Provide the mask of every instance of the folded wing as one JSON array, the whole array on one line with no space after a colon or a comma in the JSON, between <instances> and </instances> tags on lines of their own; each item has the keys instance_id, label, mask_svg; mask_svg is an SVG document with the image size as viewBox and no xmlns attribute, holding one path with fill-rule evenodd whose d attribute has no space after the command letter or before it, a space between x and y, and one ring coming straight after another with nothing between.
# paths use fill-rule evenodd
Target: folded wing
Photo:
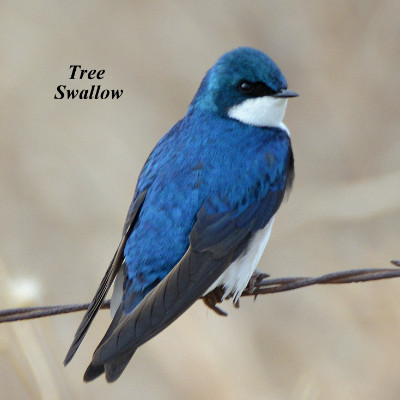
<instances>
[{"instance_id":1,"label":"folded wing","mask_svg":"<svg viewBox=\"0 0 400 400\"><path fill-rule=\"evenodd\" d=\"M111 262L88 309L83 318L76 332L74 339L64 360L64 365L67 365L71 360L75 354L85 336L107 293L114 280L117 273L122 265L124 256L123 253L126 242L136 222L138 214L146 196L146 190L137 196L136 200L132 206L126 221L122 238Z\"/></svg>"},{"instance_id":2,"label":"folded wing","mask_svg":"<svg viewBox=\"0 0 400 400\"><path fill-rule=\"evenodd\" d=\"M173 322L207 291L207 290L229 266L246 248L254 233L265 226L275 213L281 203L285 190L284 186L276 190L269 190L265 197L238 212L237 209L222 213L208 213L211 208L206 202L198 213L196 221L190 235L190 245L186 253L165 279L154 288L130 314L120 316L117 325L113 321L114 328L113 332L108 331L106 336L94 353L92 361L87 370L84 377L84 381L90 381L105 371L107 381L111 382L116 380L121 374L137 348L159 333Z\"/></svg>"}]
</instances>

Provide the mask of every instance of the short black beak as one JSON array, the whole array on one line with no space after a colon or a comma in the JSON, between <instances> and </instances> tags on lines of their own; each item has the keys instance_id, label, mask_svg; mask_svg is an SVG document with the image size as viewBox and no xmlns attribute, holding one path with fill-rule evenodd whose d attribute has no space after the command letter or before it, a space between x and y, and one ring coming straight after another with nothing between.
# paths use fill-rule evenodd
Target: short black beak
<instances>
[{"instance_id":1,"label":"short black beak","mask_svg":"<svg viewBox=\"0 0 400 400\"><path fill-rule=\"evenodd\" d=\"M299 96L298 93L285 89L283 89L273 95L273 97L284 98L296 97Z\"/></svg>"}]
</instances>

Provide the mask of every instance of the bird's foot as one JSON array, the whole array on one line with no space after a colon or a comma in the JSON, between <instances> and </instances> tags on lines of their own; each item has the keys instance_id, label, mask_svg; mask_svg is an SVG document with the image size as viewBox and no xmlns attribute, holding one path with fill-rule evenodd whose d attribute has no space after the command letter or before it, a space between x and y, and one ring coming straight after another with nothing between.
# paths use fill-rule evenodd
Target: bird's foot
<instances>
[{"instance_id":1,"label":"bird's foot","mask_svg":"<svg viewBox=\"0 0 400 400\"><path fill-rule=\"evenodd\" d=\"M206 306L207 306L219 315L223 316L227 316L229 315L215 304L218 304L223 302L223 300L224 290L222 286L218 286L210 292L205 295L202 299Z\"/></svg>"},{"instance_id":2,"label":"bird's foot","mask_svg":"<svg viewBox=\"0 0 400 400\"><path fill-rule=\"evenodd\" d=\"M261 273L257 268L253 273L248 283L246 290L249 294L254 294L255 291L258 283L267 278L271 276L269 274ZM255 297L257 296L255 293Z\"/></svg>"}]
</instances>

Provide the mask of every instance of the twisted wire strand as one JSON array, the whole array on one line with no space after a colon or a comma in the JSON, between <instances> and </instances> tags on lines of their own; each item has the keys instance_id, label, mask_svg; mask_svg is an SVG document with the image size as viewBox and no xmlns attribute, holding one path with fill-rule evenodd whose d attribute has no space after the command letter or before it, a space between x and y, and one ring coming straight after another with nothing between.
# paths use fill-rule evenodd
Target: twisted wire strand
<instances>
[{"instance_id":1,"label":"twisted wire strand","mask_svg":"<svg viewBox=\"0 0 400 400\"><path fill-rule=\"evenodd\" d=\"M400 277L400 268L374 268L372 269L358 269L335 272L316 277L306 277L268 278L257 281L249 287L249 285L242 294L242 296L256 296L293 290L313 285L328 284L344 284L396 278ZM17 308L0 310L0 323L11 322L45 317L87 310L89 303L83 304L63 305L21 308ZM101 307L103 309L110 309L110 300L106 300ZM395 267L400 267L400 260L392 260L391 262Z\"/></svg>"}]
</instances>

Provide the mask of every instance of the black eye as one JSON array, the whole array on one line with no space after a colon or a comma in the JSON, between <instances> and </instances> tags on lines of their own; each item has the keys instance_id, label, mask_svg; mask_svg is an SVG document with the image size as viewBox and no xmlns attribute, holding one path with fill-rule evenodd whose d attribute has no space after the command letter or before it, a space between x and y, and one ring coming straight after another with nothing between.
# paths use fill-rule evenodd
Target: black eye
<instances>
[{"instance_id":1,"label":"black eye","mask_svg":"<svg viewBox=\"0 0 400 400\"><path fill-rule=\"evenodd\" d=\"M241 80L237 86L237 89L242 93L250 97L254 97L271 96L277 93L273 90L269 87L263 82L259 81L255 82L250 82L246 80Z\"/></svg>"},{"instance_id":2,"label":"black eye","mask_svg":"<svg viewBox=\"0 0 400 400\"><path fill-rule=\"evenodd\" d=\"M254 84L248 81L244 80L238 83L238 90L242 93L244 94L251 95L254 90Z\"/></svg>"}]
</instances>

